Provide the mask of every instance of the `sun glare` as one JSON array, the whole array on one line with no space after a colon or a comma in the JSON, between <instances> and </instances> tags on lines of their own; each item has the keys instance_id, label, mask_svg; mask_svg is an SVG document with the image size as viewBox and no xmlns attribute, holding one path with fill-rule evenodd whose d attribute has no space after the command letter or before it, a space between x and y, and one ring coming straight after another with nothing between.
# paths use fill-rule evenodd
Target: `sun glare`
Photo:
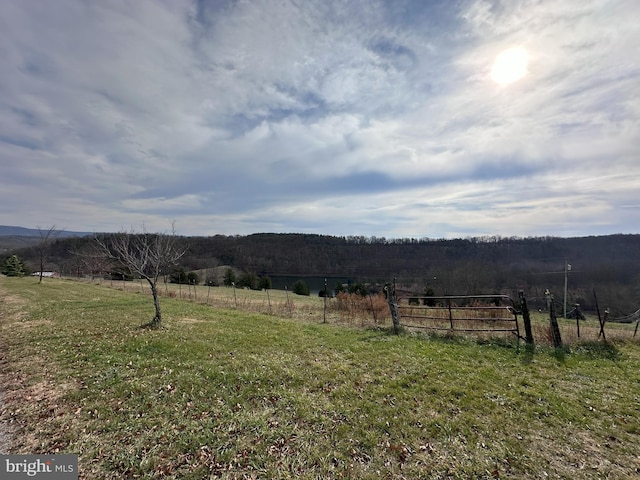
<instances>
[{"instance_id":1,"label":"sun glare","mask_svg":"<svg viewBox=\"0 0 640 480\"><path fill-rule=\"evenodd\" d=\"M514 82L524 77L527 71L528 56L526 50L518 47L506 50L500 53L496 58L492 67L491 74L492 79L499 84L504 85Z\"/></svg>"}]
</instances>

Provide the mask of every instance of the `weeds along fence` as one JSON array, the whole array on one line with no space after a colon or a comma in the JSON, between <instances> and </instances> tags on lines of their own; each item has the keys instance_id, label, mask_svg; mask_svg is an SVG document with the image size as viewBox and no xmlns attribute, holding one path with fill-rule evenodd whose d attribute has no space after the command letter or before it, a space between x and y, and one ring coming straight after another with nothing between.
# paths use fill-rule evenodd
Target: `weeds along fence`
<instances>
[{"instance_id":1,"label":"weeds along fence","mask_svg":"<svg viewBox=\"0 0 640 480\"><path fill-rule=\"evenodd\" d=\"M334 298L296 295L286 290L266 290L258 291L228 287L213 287L163 283L158 285L160 296L196 302L219 308L227 308L307 321L365 328L393 328L392 317L387 298L382 294L361 295L357 294L340 293ZM500 336L523 336L521 305L503 299L498 306L493 300L501 295L476 296L468 301L452 300L451 319L448 305L441 303L438 310L423 309L425 300L430 302L439 297L407 297L399 300L404 313L424 318L412 318L405 314L402 322L410 331L465 335L481 338ZM602 340L600 320L596 315L585 313L584 320L556 318L563 345ZM530 313L532 337L538 345L554 345L549 312L536 309ZM72 278L138 294L151 295L148 285L145 281L120 281L95 278ZM614 341L631 341L640 344L640 335L633 336L636 324L605 321L606 339ZM484 304L486 308L476 309L479 304ZM452 319L454 326L451 330ZM438 328L424 328L429 326Z\"/></svg>"},{"instance_id":2,"label":"weeds along fence","mask_svg":"<svg viewBox=\"0 0 640 480\"><path fill-rule=\"evenodd\" d=\"M371 294L363 296L358 294L340 293L334 298L297 295L288 290L254 290L231 287L211 287L207 286L166 283L158 283L158 292L161 297L174 298L201 303L214 307L236 309L241 311L259 313L283 317L355 327L392 327L391 316L384 294ZM89 282L137 294L152 295L148 283L143 280L126 281L97 278L93 279L87 278L81 279L73 278L73 280Z\"/></svg>"}]
</instances>

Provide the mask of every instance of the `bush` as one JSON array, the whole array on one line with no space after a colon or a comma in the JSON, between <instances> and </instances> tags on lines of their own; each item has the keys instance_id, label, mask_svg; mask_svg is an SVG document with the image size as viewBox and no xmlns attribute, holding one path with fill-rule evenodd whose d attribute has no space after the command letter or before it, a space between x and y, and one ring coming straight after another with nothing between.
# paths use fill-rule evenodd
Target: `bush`
<instances>
[{"instance_id":1,"label":"bush","mask_svg":"<svg viewBox=\"0 0 640 480\"><path fill-rule=\"evenodd\" d=\"M175 268L170 274L169 279L170 283L185 284L189 283L188 282L188 278L187 274L183 268Z\"/></svg>"},{"instance_id":2,"label":"bush","mask_svg":"<svg viewBox=\"0 0 640 480\"><path fill-rule=\"evenodd\" d=\"M265 290L272 289L272 283L271 279L267 276L263 276L259 278L259 289L263 289Z\"/></svg>"},{"instance_id":3,"label":"bush","mask_svg":"<svg viewBox=\"0 0 640 480\"><path fill-rule=\"evenodd\" d=\"M310 294L310 290L308 285L305 281L301 280L297 280L293 285L292 291L296 294L301 295L309 296Z\"/></svg>"},{"instance_id":4,"label":"bush","mask_svg":"<svg viewBox=\"0 0 640 480\"><path fill-rule=\"evenodd\" d=\"M341 293L346 292L347 290L345 286L340 282L339 281L336 285L335 289L334 289L336 297L339 293Z\"/></svg>"},{"instance_id":5,"label":"bush","mask_svg":"<svg viewBox=\"0 0 640 480\"><path fill-rule=\"evenodd\" d=\"M242 288L248 288L252 290L256 290L259 289L258 284L258 278L256 274L252 272L246 272L242 273L236 284L237 287Z\"/></svg>"},{"instance_id":6,"label":"bush","mask_svg":"<svg viewBox=\"0 0 640 480\"><path fill-rule=\"evenodd\" d=\"M368 292L367 291L366 287L363 283L359 282L349 286L349 293L354 294L358 294L362 296L366 296Z\"/></svg>"},{"instance_id":7,"label":"bush","mask_svg":"<svg viewBox=\"0 0 640 480\"><path fill-rule=\"evenodd\" d=\"M195 285L199 284L199 277L196 272L189 272L186 277L187 277L187 283L191 285Z\"/></svg>"}]
</instances>

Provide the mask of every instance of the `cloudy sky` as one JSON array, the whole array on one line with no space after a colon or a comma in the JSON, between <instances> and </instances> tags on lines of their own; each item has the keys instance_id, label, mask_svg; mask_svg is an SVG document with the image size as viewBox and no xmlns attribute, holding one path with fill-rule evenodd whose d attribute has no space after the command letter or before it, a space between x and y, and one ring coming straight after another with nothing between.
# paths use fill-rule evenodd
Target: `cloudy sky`
<instances>
[{"instance_id":1,"label":"cloudy sky","mask_svg":"<svg viewBox=\"0 0 640 480\"><path fill-rule=\"evenodd\" d=\"M574 236L640 232L640 3L636 0L462 0L458 1L200 0L4 1L0 3L0 224L98 232L137 228L166 232L173 220L179 234L196 235L290 232L389 237Z\"/></svg>"}]
</instances>

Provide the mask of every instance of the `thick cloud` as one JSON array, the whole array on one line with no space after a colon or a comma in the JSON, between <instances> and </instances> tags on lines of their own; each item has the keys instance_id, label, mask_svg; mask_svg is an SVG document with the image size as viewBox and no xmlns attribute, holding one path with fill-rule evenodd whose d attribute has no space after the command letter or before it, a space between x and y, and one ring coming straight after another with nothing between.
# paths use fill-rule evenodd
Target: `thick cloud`
<instances>
[{"instance_id":1,"label":"thick cloud","mask_svg":"<svg viewBox=\"0 0 640 480\"><path fill-rule=\"evenodd\" d=\"M73 230L116 230L145 223L146 228L165 230L173 218L181 234L244 234L259 231L289 231L352 235L448 237L474 235L582 235L637 231L640 201L638 153L640 149L640 33L635 24L636 4L632 1L543 1L379 2L237 2L227 1L161 2L153 0L132 2L61 0L54 2L5 2L0 9L0 223L27 226L54 224ZM491 64L501 51L516 46L528 52L527 76L502 87L491 80Z\"/></svg>"}]
</instances>

